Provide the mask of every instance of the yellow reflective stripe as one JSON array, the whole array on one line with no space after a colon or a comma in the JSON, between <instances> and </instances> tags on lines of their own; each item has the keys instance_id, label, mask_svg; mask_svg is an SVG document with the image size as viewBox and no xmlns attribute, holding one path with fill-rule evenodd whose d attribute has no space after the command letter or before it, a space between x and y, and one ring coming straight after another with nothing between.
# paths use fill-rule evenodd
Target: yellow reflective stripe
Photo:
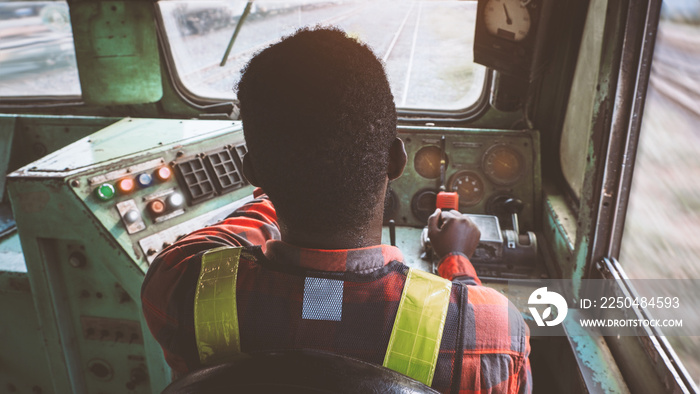
<instances>
[{"instance_id":1,"label":"yellow reflective stripe","mask_svg":"<svg viewBox=\"0 0 700 394\"><path fill-rule=\"evenodd\" d=\"M241 354L236 298L236 282L241 248L221 247L206 252L202 257L202 265L197 285L194 304L194 319L195 335L201 364L213 364L222 359L230 360L234 359Z\"/></svg>"},{"instance_id":2,"label":"yellow reflective stripe","mask_svg":"<svg viewBox=\"0 0 700 394\"><path fill-rule=\"evenodd\" d=\"M383 366L406 375L429 386L432 384L448 307L452 282L420 270L409 269L383 364Z\"/></svg>"}]
</instances>

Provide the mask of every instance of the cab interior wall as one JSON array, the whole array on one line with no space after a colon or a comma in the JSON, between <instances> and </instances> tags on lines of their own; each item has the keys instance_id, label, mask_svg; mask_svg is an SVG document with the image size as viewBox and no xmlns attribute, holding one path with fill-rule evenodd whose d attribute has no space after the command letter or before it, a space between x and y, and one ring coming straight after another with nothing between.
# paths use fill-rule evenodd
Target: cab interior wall
<instances>
[{"instance_id":1,"label":"cab interior wall","mask_svg":"<svg viewBox=\"0 0 700 394\"><path fill-rule=\"evenodd\" d=\"M561 272L561 277L580 280L587 271L586 266L590 253L597 199L607 143L607 133L609 129L617 84L617 76L620 65L619 51L622 44L622 34L626 18L627 1L598 2L595 7L591 4L586 24L596 23L603 26L602 32L589 26L588 34L600 34L598 45L579 46L576 50L578 54L567 59L573 69L572 77L568 86L567 99L562 100L564 108L555 119L560 122L550 134L550 139L543 138L543 181L545 185L543 231L554 260L554 272ZM590 138L584 139L589 144L576 150L578 157L586 161L584 168L575 170L584 182L580 193L576 193L564 175L561 163L567 163L573 158L562 156L561 147L566 117L575 117L580 120L571 126L569 132L589 134ZM546 124L546 108L538 107L545 127L553 127ZM585 60L599 58L599 62L592 64ZM591 109L586 113L578 112L582 107ZM597 86L594 91L589 86Z\"/></svg>"}]
</instances>

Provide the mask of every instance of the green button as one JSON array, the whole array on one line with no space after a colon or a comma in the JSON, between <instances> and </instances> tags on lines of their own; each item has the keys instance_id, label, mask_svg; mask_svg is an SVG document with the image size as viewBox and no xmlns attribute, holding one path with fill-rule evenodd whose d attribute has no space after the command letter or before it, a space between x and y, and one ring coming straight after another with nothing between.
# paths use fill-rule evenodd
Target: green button
<instances>
[{"instance_id":1,"label":"green button","mask_svg":"<svg viewBox=\"0 0 700 394\"><path fill-rule=\"evenodd\" d=\"M105 183L98 187L95 191L96 196L101 200L105 201L109 200L114 197L115 193L115 189L114 188L111 184Z\"/></svg>"}]
</instances>

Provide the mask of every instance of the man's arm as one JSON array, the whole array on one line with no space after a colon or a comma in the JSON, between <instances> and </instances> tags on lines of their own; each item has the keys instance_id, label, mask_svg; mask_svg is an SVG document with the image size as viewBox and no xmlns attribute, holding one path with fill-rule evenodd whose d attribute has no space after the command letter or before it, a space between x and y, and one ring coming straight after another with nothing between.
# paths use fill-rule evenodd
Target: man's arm
<instances>
[{"instance_id":1,"label":"man's arm","mask_svg":"<svg viewBox=\"0 0 700 394\"><path fill-rule=\"evenodd\" d=\"M197 351L194 341L193 312L194 289L201 267L201 257L204 252L220 246L241 246L264 245L267 240L280 238L274 207L259 188L253 194L257 198L241 207L220 223L192 232L161 252L152 263L143 282L141 296L143 312L151 332L161 345L168 363L177 373L185 373L196 366L187 364L185 360L198 360Z\"/></svg>"},{"instance_id":2,"label":"man's arm","mask_svg":"<svg viewBox=\"0 0 700 394\"><path fill-rule=\"evenodd\" d=\"M463 368L468 368L475 353L481 355L476 358L481 368L468 369L467 376L478 369L489 376L475 376L471 379L462 380L462 390L476 393L483 392L532 393L532 379L529 358L530 349L529 340L529 330L519 311L506 297L491 288L483 287L469 258L475 251L480 238L480 230L467 216L455 211L444 212L437 210L428 220L428 232L434 252L441 258L437 272L444 278L464 284L468 294L469 310L475 320L474 347L464 353ZM490 376L487 371L502 371L499 356L511 356L512 363L505 380L501 380L505 376L498 375ZM479 382L479 386L473 386L474 382ZM496 356L492 360L487 355Z\"/></svg>"},{"instance_id":3,"label":"man's arm","mask_svg":"<svg viewBox=\"0 0 700 394\"><path fill-rule=\"evenodd\" d=\"M438 267L438 274L442 277L451 281L463 283L467 285L481 285L481 283L472 264L467 256L459 252L453 252L444 256L440 261Z\"/></svg>"},{"instance_id":4,"label":"man's arm","mask_svg":"<svg viewBox=\"0 0 700 394\"><path fill-rule=\"evenodd\" d=\"M456 281L469 285L482 285L473 266L469 260L475 251L480 238L480 230L467 216L455 211L442 211L438 209L428 220L428 233L434 251L441 259L438 265L438 272L440 276L449 280Z\"/></svg>"}]
</instances>

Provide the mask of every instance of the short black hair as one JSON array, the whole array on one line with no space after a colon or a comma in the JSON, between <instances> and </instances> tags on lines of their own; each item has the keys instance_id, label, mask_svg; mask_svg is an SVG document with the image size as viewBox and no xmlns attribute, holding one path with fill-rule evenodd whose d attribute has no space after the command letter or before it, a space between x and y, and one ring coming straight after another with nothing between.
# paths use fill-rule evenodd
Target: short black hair
<instances>
[{"instance_id":1,"label":"short black hair","mask_svg":"<svg viewBox=\"0 0 700 394\"><path fill-rule=\"evenodd\" d=\"M336 28L302 29L258 53L244 68L238 87L238 97L246 142L258 182L275 206L279 216L289 228L309 230L315 232L365 230L376 206L384 196L379 192L386 181L390 147L396 137L396 110L389 83L382 64L369 47Z\"/></svg>"}]
</instances>

